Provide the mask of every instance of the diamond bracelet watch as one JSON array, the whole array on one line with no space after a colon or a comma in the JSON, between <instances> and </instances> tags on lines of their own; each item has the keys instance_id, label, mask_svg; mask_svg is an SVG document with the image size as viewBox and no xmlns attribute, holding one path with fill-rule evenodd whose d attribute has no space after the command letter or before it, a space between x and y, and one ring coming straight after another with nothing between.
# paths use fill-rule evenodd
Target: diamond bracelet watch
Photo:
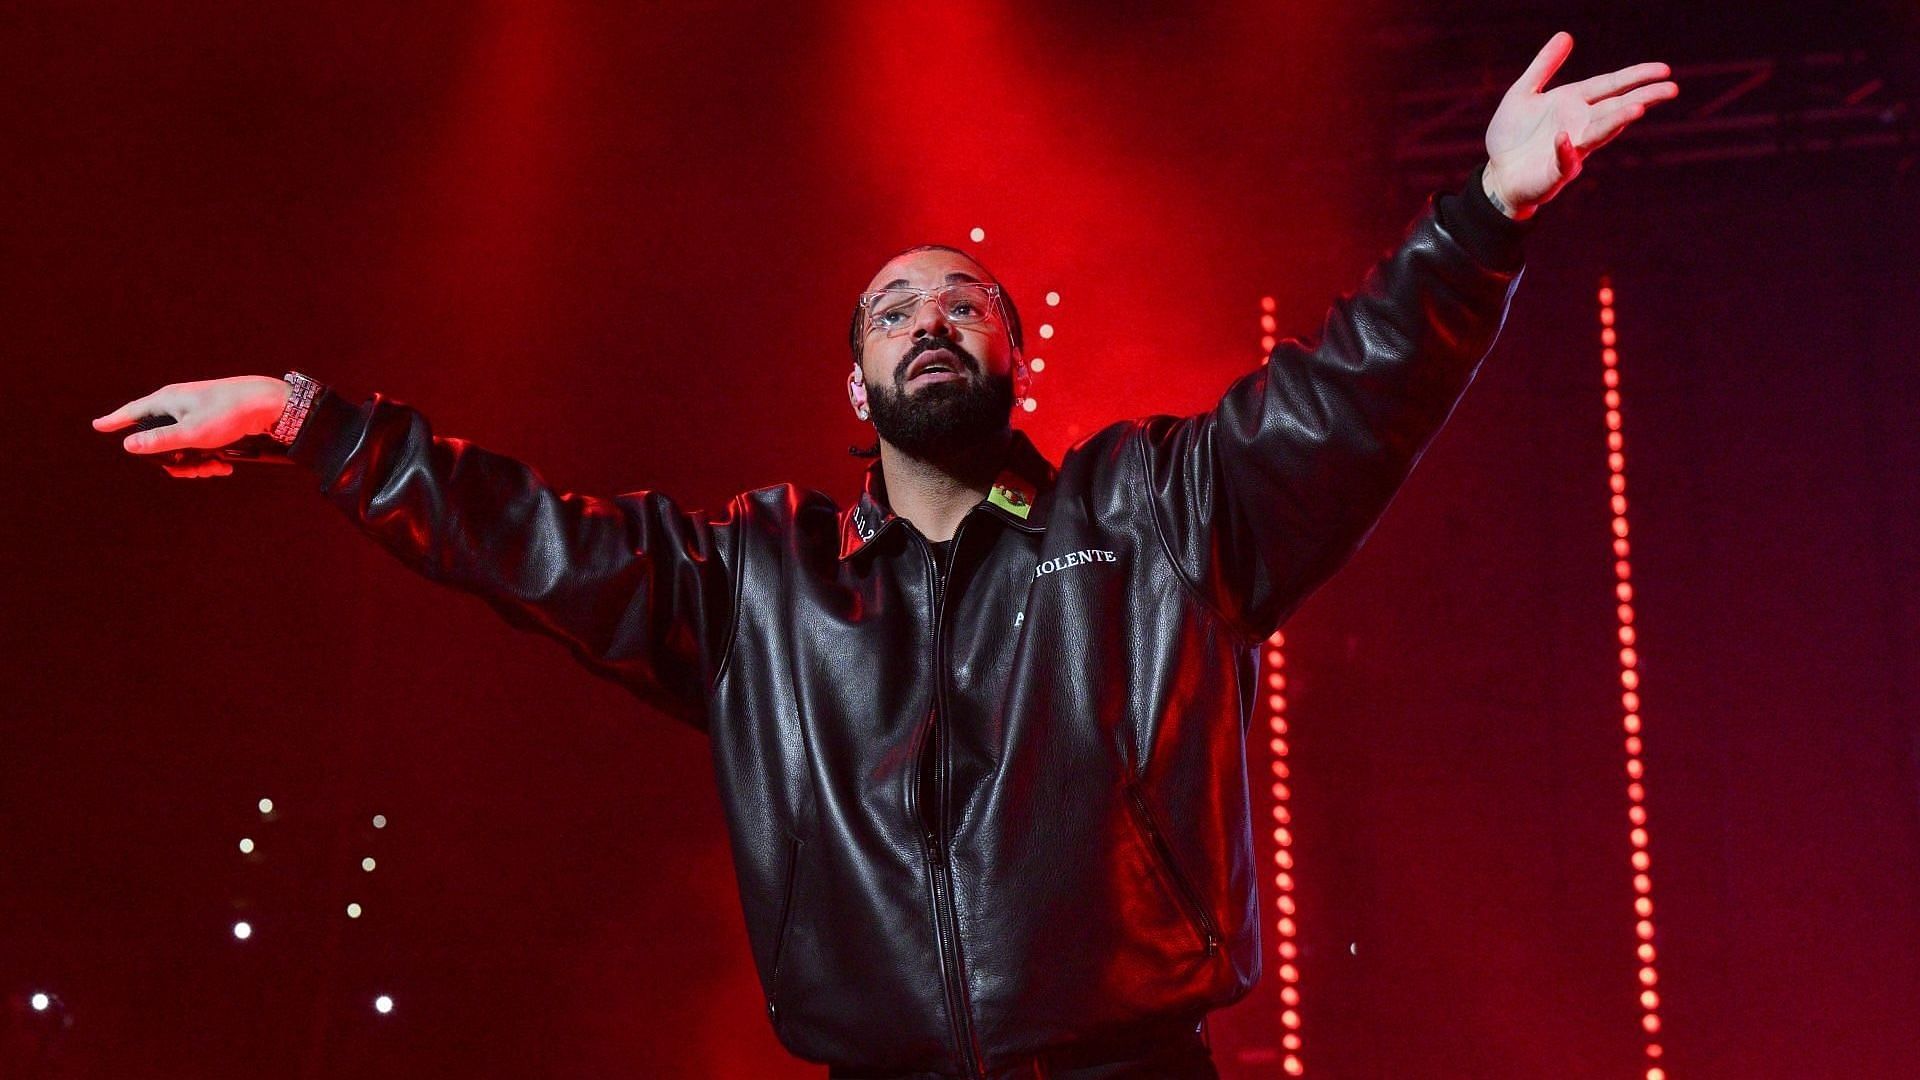
<instances>
[{"instance_id":1,"label":"diamond bracelet watch","mask_svg":"<svg viewBox=\"0 0 1920 1080\"><path fill-rule=\"evenodd\" d=\"M295 440L312 407L314 401L322 388L321 384L299 371L290 370L282 377L291 387L285 406L267 434L275 442L283 446L291 445Z\"/></svg>"}]
</instances>

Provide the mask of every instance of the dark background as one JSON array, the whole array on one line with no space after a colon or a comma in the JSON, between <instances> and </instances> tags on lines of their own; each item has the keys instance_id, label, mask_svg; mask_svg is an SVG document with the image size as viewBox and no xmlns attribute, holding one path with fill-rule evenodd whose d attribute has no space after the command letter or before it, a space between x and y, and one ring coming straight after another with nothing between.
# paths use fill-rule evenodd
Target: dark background
<instances>
[{"instance_id":1,"label":"dark background","mask_svg":"<svg viewBox=\"0 0 1920 1080\"><path fill-rule=\"evenodd\" d=\"M1275 296L1283 333L1314 336L1327 305L1396 239L1438 172L1456 186L1477 158L1410 162L1405 93L1511 82L1554 29L1577 39L1559 83L1648 59L1671 62L1683 92L1606 149L1543 215L1507 327L1475 386L1364 550L1288 625L1306 1072L1327 1077L1621 1077L1642 1075L1594 289L1607 273L1617 291L1665 1050L1670 1077L1890 1077L1920 1074L1920 726L1916 711L1917 259L1914 21L1893 6L1481 4L1316 2L1171 12L1145 3L677 7L572 3L35 5L2 12L0 325L10 394L5 723L0 724L0 1076L813 1076L773 1040L749 958L704 741L463 596L429 586L351 530L304 472L261 467L221 480L171 480L86 421L168 382L303 369L357 397L378 389L578 490L664 489L693 508L787 479L850 498L858 486L843 337L852 298L891 251L921 241L968 244L1012 287L1047 366L1021 424L1051 456L1114 418L1202 409L1256 358L1258 298ZM1705 154L1684 119L1733 85L1718 63L1822 55L1879 79L1777 76L1777 116L1744 154ZM1211 1025L1226 1076L1279 1076L1273 961L1260 990ZM1886 137L1821 143L1818 110L1858 92Z\"/></svg>"}]
</instances>

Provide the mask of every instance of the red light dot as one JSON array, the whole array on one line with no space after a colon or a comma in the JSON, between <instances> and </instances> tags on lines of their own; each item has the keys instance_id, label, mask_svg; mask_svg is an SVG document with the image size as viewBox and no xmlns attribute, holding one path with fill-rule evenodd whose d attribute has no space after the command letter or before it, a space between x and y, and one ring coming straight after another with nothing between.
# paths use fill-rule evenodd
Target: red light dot
<instances>
[{"instance_id":1,"label":"red light dot","mask_svg":"<svg viewBox=\"0 0 1920 1080\"><path fill-rule=\"evenodd\" d=\"M1625 749L1628 754L1633 756L1637 756L1641 753L1643 748L1641 739L1635 735L1625 740Z\"/></svg>"},{"instance_id":2,"label":"red light dot","mask_svg":"<svg viewBox=\"0 0 1920 1080\"><path fill-rule=\"evenodd\" d=\"M1604 404L1609 409L1618 409L1620 404L1620 396L1617 389L1609 389L1604 396Z\"/></svg>"},{"instance_id":3,"label":"red light dot","mask_svg":"<svg viewBox=\"0 0 1920 1080\"><path fill-rule=\"evenodd\" d=\"M1630 551L1630 542L1624 539L1617 539L1613 544L1613 549L1616 556L1623 559L1626 558Z\"/></svg>"},{"instance_id":4,"label":"red light dot","mask_svg":"<svg viewBox=\"0 0 1920 1080\"><path fill-rule=\"evenodd\" d=\"M1275 347L1276 341L1275 337L1270 335L1261 337L1261 349L1270 351Z\"/></svg>"},{"instance_id":5,"label":"red light dot","mask_svg":"<svg viewBox=\"0 0 1920 1080\"><path fill-rule=\"evenodd\" d=\"M1288 1033L1283 1036L1283 1047L1290 1050L1297 1050L1301 1048L1301 1038L1298 1034L1292 1033Z\"/></svg>"},{"instance_id":6,"label":"red light dot","mask_svg":"<svg viewBox=\"0 0 1920 1080\"><path fill-rule=\"evenodd\" d=\"M1610 468L1616 472L1624 468L1624 456L1617 452L1609 455L1608 459ZM1619 448L1614 447L1615 451ZM1610 437L1610 442L1612 441L1612 437Z\"/></svg>"},{"instance_id":7,"label":"red light dot","mask_svg":"<svg viewBox=\"0 0 1920 1080\"><path fill-rule=\"evenodd\" d=\"M1275 310L1275 299L1271 296L1264 296L1260 302L1263 311L1271 312Z\"/></svg>"},{"instance_id":8,"label":"red light dot","mask_svg":"<svg viewBox=\"0 0 1920 1080\"><path fill-rule=\"evenodd\" d=\"M1643 962L1651 963L1655 958L1655 948L1650 944L1643 944L1637 947L1637 954Z\"/></svg>"},{"instance_id":9,"label":"red light dot","mask_svg":"<svg viewBox=\"0 0 1920 1080\"><path fill-rule=\"evenodd\" d=\"M1612 431L1620 430L1622 423L1621 415L1618 410L1609 410L1605 416L1605 422L1608 429Z\"/></svg>"},{"instance_id":10,"label":"red light dot","mask_svg":"<svg viewBox=\"0 0 1920 1080\"><path fill-rule=\"evenodd\" d=\"M1630 711L1637 711L1640 706L1640 700L1637 693L1628 692L1622 694L1622 702L1624 707Z\"/></svg>"},{"instance_id":11,"label":"red light dot","mask_svg":"<svg viewBox=\"0 0 1920 1080\"><path fill-rule=\"evenodd\" d=\"M1648 1068L1646 1075L1646 1080L1666 1080L1666 1076L1663 1069L1656 1066Z\"/></svg>"},{"instance_id":12,"label":"red light dot","mask_svg":"<svg viewBox=\"0 0 1920 1080\"><path fill-rule=\"evenodd\" d=\"M1635 902L1635 909L1637 914L1643 917L1650 917L1653 911L1653 904L1649 897L1640 897Z\"/></svg>"},{"instance_id":13,"label":"red light dot","mask_svg":"<svg viewBox=\"0 0 1920 1080\"><path fill-rule=\"evenodd\" d=\"M1304 1067L1300 1059L1289 1054L1283 1061L1283 1067L1288 1074L1292 1076L1304 1075Z\"/></svg>"},{"instance_id":14,"label":"red light dot","mask_svg":"<svg viewBox=\"0 0 1920 1080\"><path fill-rule=\"evenodd\" d=\"M1280 975L1285 982L1294 983L1298 981L1298 972L1294 965L1290 964L1283 964L1280 969Z\"/></svg>"},{"instance_id":15,"label":"red light dot","mask_svg":"<svg viewBox=\"0 0 1920 1080\"><path fill-rule=\"evenodd\" d=\"M1619 380L1617 369L1608 366L1603 372L1603 384L1610 388L1617 387Z\"/></svg>"},{"instance_id":16,"label":"red light dot","mask_svg":"<svg viewBox=\"0 0 1920 1080\"><path fill-rule=\"evenodd\" d=\"M1603 326L1613 326L1615 321L1615 316L1614 311L1609 307L1601 309L1600 316L1600 321Z\"/></svg>"},{"instance_id":17,"label":"red light dot","mask_svg":"<svg viewBox=\"0 0 1920 1080\"><path fill-rule=\"evenodd\" d=\"M1654 935L1654 928L1652 922L1645 920L1641 920L1636 925L1636 932L1641 939L1650 941Z\"/></svg>"},{"instance_id":18,"label":"red light dot","mask_svg":"<svg viewBox=\"0 0 1920 1080\"><path fill-rule=\"evenodd\" d=\"M1300 1017L1296 1011L1290 1009L1284 1011L1281 1018L1284 1026L1290 1029L1297 1029L1300 1025Z\"/></svg>"},{"instance_id":19,"label":"red light dot","mask_svg":"<svg viewBox=\"0 0 1920 1080\"><path fill-rule=\"evenodd\" d=\"M1277 922L1277 927L1281 934L1288 937L1293 937L1296 933L1296 927L1294 921L1290 918L1283 918ZM1292 976L1288 976L1286 981L1296 981Z\"/></svg>"},{"instance_id":20,"label":"red light dot","mask_svg":"<svg viewBox=\"0 0 1920 1080\"><path fill-rule=\"evenodd\" d=\"M1623 666L1630 667L1636 666L1637 662L1637 651L1629 647L1627 648L1622 648L1619 652L1620 661Z\"/></svg>"},{"instance_id":21,"label":"red light dot","mask_svg":"<svg viewBox=\"0 0 1920 1080\"><path fill-rule=\"evenodd\" d=\"M1296 907L1295 902L1290 896L1282 895L1277 899L1277 907L1280 912L1290 915L1296 913Z\"/></svg>"},{"instance_id":22,"label":"red light dot","mask_svg":"<svg viewBox=\"0 0 1920 1080\"><path fill-rule=\"evenodd\" d=\"M1616 343L1617 337L1615 331L1610 328L1602 330L1601 337L1604 346L1612 346Z\"/></svg>"},{"instance_id":23,"label":"red light dot","mask_svg":"<svg viewBox=\"0 0 1920 1080\"><path fill-rule=\"evenodd\" d=\"M1650 989L1643 992L1640 997L1641 1002L1645 1008L1651 1010L1657 1008L1659 1003L1658 993Z\"/></svg>"},{"instance_id":24,"label":"red light dot","mask_svg":"<svg viewBox=\"0 0 1920 1080\"><path fill-rule=\"evenodd\" d=\"M1276 331L1277 327L1276 319L1272 314L1262 316L1260 322L1262 330L1269 333Z\"/></svg>"},{"instance_id":25,"label":"red light dot","mask_svg":"<svg viewBox=\"0 0 1920 1080\"><path fill-rule=\"evenodd\" d=\"M1631 627L1620 627L1618 630L1618 636L1623 645L1632 645L1635 640L1635 633Z\"/></svg>"},{"instance_id":26,"label":"red light dot","mask_svg":"<svg viewBox=\"0 0 1920 1080\"><path fill-rule=\"evenodd\" d=\"M1284 959L1292 959L1296 957L1298 949L1296 945L1290 941L1283 941L1278 948L1278 954Z\"/></svg>"},{"instance_id":27,"label":"red light dot","mask_svg":"<svg viewBox=\"0 0 1920 1080\"><path fill-rule=\"evenodd\" d=\"M1604 305L1611 305L1614 301L1614 290L1610 287L1603 287L1599 290L1598 297L1599 302Z\"/></svg>"},{"instance_id":28,"label":"red light dot","mask_svg":"<svg viewBox=\"0 0 1920 1080\"><path fill-rule=\"evenodd\" d=\"M1639 972L1639 978L1643 985L1652 986L1657 983L1657 974L1654 968L1650 967L1642 967Z\"/></svg>"},{"instance_id":29,"label":"red light dot","mask_svg":"<svg viewBox=\"0 0 1920 1080\"><path fill-rule=\"evenodd\" d=\"M1643 775L1644 767L1642 762L1638 759L1629 759L1627 763L1627 772L1630 777L1634 779L1639 779Z\"/></svg>"},{"instance_id":30,"label":"red light dot","mask_svg":"<svg viewBox=\"0 0 1920 1080\"><path fill-rule=\"evenodd\" d=\"M1638 848L1643 848L1647 846L1648 842L1648 834L1645 829L1635 828L1630 832L1630 838L1633 845Z\"/></svg>"},{"instance_id":31,"label":"red light dot","mask_svg":"<svg viewBox=\"0 0 1920 1080\"><path fill-rule=\"evenodd\" d=\"M1633 855L1631 861L1634 868L1640 870L1647 870L1650 866L1650 857L1647 852L1641 851L1636 851Z\"/></svg>"},{"instance_id":32,"label":"red light dot","mask_svg":"<svg viewBox=\"0 0 1920 1080\"><path fill-rule=\"evenodd\" d=\"M1651 886L1651 880L1649 875L1643 874L1637 874L1634 879L1634 884L1637 892L1644 894L1650 892Z\"/></svg>"},{"instance_id":33,"label":"red light dot","mask_svg":"<svg viewBox=\"0 0 1920 1080\"><path fill-rule=\"evenodd\" d=\"M1647 820L1647 814L1645 808L1639 805L1635 805L1629 809L1629 817L1631 822L1636 825L1644 825Z\"/></svg>"}]
</instances>

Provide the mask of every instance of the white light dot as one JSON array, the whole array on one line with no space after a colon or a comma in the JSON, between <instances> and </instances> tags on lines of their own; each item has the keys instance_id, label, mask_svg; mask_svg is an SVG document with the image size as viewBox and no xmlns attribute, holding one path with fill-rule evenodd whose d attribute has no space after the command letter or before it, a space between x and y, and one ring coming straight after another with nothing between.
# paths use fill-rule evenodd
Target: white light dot
<instances>
[{"instance_id":1,"label":"white light dot","mask_svg":"<svg viewBox=\"0 0 1920 1080\"><path fill-rule=\"evenodd\" d=\"M1028 397L1023 400L1022 406L1025 411L1032 412L1037 408L1037 401L1032 397Z\"/></svg>"},{"instance_id":2,"label":"white light dot","mask_svg":"<svg viewBox=\"0 0 1920 1080\"><path fill-rule=\"evenodd\" d=\"M1051 291L1046 294L1045 303L1049 306L1058 306L1060 302L1060 294L1056 291Z\"/></svg>"},{"instance_id":3,"label":"white light dot","mask_svg":"<svg viewBox=\"0 0 1920 1080\"><path fill-rule=\"evenodd\" d=\"M1357 942L1352 942L1349 946L1350 955L1357 955Z\"/></svg>"},{"instance_id":4,"label":"white light dot","mask_svg":"<svg viewBox=\"0 0 1920 1080\"><path fill-rule=\"evenodd\" d=\"M980 227L974 227L969 234L971 240L976 243L985 241L985 230Z\"/></svg>"},{"instance_id":5,"label":"white light dot","mask_svg":"<svg viewBox=\"0 0 1920 1080\"><path fill-rule=\"evenodd\" d=\"M234 924L232 932L236 939L243 940L249 939L252 933L252 928L249 922L243 921L239 921Z\"/></svg>"},{"instance_id":6,"label":"white light dot","mask_svg":"<svg viewBox=\"0 0 1920 1080\"><path fill-rule=\"evenodd\" d=\"M393 1000L390 996L382 994L375 998L374 1005L376 1011L382 1014L387 1014L391 1012L394 1006Z\"/></svg>"},{"instance_id":7,"label":"white light dot","mask_svg":"<svg viewBox=\"0 0 1920 1080\"><path fill-rule=\"evenodd\" d=\"M274 802L269 798L261 798L258 803L258 809L261 814L272 814L274 807Z\"/></svg>"},{"instance_id":8,"label":"white light dot","mask_svg":"<svg viewBox=\"0 0 1920 1080\"><path fill-rule=\"evenodd\" d=\"M1045 370L1045 362L1043 358L1035 357L1030 363L1031 370L1037 373Z\"/></svg>"},{"instance_id":9,"label":"white light dot","mask_svg":"<svg viewBox=\"0 0 1920 1080\"><path fill-rule=\"evenodd\" d=\"M239 842L238 846L240 851L244 854L249 854L253 852L255 848L254 841L250 838L243 838Z\"/></svg>"},{"instance_id":10,"label":"white light dot","mask_svg":"<svg viewBox=\"0 0 1920 1080\"><path fill-rule=\"evenodd\" d=\"M45 993L34 993L30 1000L31 1007L36 1011L45 1011L50 1007L51 1001L50 997Z\"/></svg>"},{"instance_id":11,"label":"white light dot","mask_svg":"<svg viewBox=\"0 0 1920 1080\"><path fill-rule=\"evenodd\" d=\"M346 911L347 916L352 919L358 919L361 915L363 910L360 904L356 902L347 904Z\"/></svg>"},{"instance_id":12,"label":"white light dot","mask_svg":"<svg viewBox=\"0 0 1920 1080\"><path fill-rule=\"evenodd\" d=\"M360 865L363 871L371 872L375 869L376 863L373 857L366 857L361 860Z\"/></svg>"},{"instance_id":13,"label":"white light dot","mask_svg":"<svg viewBox=\"0 0 1920 1080\"><path fill-rule=\"evenodd\" d=\"M387 819L385 815L381 814L376 814L372 819L372 824L374 828L379 829L385 828L387 824Z\"/></svg>"},{"instance_id":14,"label":"white light dot","mask_svg":"<svg viewBox=\"0 0 1920 1080\"><path fill-rule=\"evenodd\" d=\"M1050 324L1042 324L1039 328L1039 334L1044 339L1050 339L1054 334L1054 327Z\"/></svg>"}]
</instances>

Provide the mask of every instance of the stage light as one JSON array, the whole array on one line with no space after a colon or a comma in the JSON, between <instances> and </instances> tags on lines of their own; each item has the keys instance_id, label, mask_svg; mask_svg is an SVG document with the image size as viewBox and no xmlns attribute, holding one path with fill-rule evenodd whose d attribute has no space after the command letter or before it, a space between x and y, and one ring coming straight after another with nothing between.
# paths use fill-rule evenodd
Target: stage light
<instances>
[{"instance_id":1,"label":"stage light","mask_svg":"<svg viewBox=\"0 0 1920 1080\"><path fill-rule=\"evenodd\" d=\"M274 808L274 802L269 798L261 798L258 803L259 812L263 815L267 815L272 813Z\"/></svg>"},{"instance_id":2,"label":"stage light","mask_svg":"<svg viewBox=\"0 0 1920 1080\"><path fill-rule=\"evenodd\" d=\"M1298 905L1294 890L1292 843L1291 787L1278 781L1272 785L1273 803L1271 808L1275 891L1273 917L1285 1009L1280 1017L1286 1030L1284 1067L1289 1074L1300 1075L1306 1066L1296 1052L1301 1049L1298 981L1300 972L1292 961L1298 956ZM1263 696L1272 774L1279 780L1289 778L1289 725L1284 631L1274 631L1258 652L1268 692ZM1256 363L1267 364L1275 344L1275 298L1262 296L1257 321L1261 350Z\"/></svg>"},{"instance_id":3,"label":"stage light","mask_svg":"<svg viewBox=\"0 0 1920 1080\"><path fill-rule=\"evenodd\" d=\"M243 837L238 844L240 852L244 854L251 854L255 849L255 844L252 839Z\"/></svg>"},{"instance_id":4,"label":"stage light","mask_svg":"<svg viewBox=\"0 0 1920 1080\"><path fill-rule=\"evenodd\" d=\"M1035 374L1045 370L1045 359L1036 357L1029 362L1029 367Z\"/></svg>"},{"instance_id":5,"label":"stage light","mask_svg":"<svg viewBox=\"0 0 1920 1080\"><path fill-rule=\"evenodd\" d=\"M1628 735L1623 744L1627 757L1631 858L1634 892L1635 933L1639 941L1635 953L1643 965L1638 970L1639 1002L1646 1012L1641 1025L1650 1036L1660 1030L1659 995L1651 988L1658 982L1653 941L1655 933L1649 854L1650 837L1643 779L1645 768L1644 720L1640 712L1638 636L1634 628L1634 591L1629 554L1621 378L1615 290L1604 276L1598 291L1604 413L1609 480L1608 487L1615 560L1617 635L1621 643L1616 655L1622 687L1623 727ZM1664 1070L1654 1066L1646 1071L1647 1080L1664 1080ZM1648 1041L1648 1057L1660 1057L1659 1044Z\"/></svg>"},{"instance_id":6,"label":"stage light","mask_svg":"<svg viewBox=\"0 0 1920 1080\"><path fill-rule=\"evenodd\" d=\"M346 914L351 919L359 919L362 913L362 906L356 902L350 902L346 908Z\"/></svg>"},{"instance_id":7,"label":"stage light","mask_svg":"<svg viewBox=\"0 0 1920 1080\"><path fill-rule=\"evenodd\" d=\"M375 829L384 829L387 824L387 819L385 815L381 814L375 814L372 819L372 824Z\"/></svg>"},{"instance_id":8,"label":"stage light","mask_svg":"<svg viewBox=\"0 0 1920 1080\"><path fill-rule=\"evenodd\" d=\"M30 1006L34 1011L43 1012L51 1006L51 999L49 995L43 992L35 992L30 999Z\"/></svg>"},{"instance_id":9,"label":"stage light","mask_svg":"<svg viewBox=\"0 0 1920 1080\"><path fill-rule=\"evenodd\" d=\"M374 1007L376 1011L384 1015L391 1013L394 1007L393 999L390 996L382 994L377 997L374 1002Z\"/></svg>"},{"instance_id":10,"label":"stage light","mask_svg":"<svg viewBox=\"0 0 1920 1080\"><path fill-rule=\"evenodd\" d=\"M976 243L984 242L986 235L985 230L980 227L975 227L970 230L969 236L971 240Z\"/></svg>"},{"instance_id":11,"label":"stage light","mask_svg":"<svg viewBox=\"0 0 1920 1080\"><path fill-rule=\"evenodd\" d=\"M1054 327L1049 323L1044 323L1039 326L1038 330L1039 334L1042 339L1051 339L1054 335Z\"/></svg>"},{"instance_id":12,"label":"stage light","mask_svg":"<svg viewBox=\"0 0 1920 1080\"><path fill-rule=\"evenodd\" d=\"M361 869L366 872L370 872L374 870L376 865L375 859L369 856L362 859L360 863Z\"/></svg>"},{"instance_id":13,"label":"stage light","mask_svg":"<svg viewBox=\"0 0 1920 1080\"><path fill-rule=\"evenodd\" d=\"M1030 413L1035 411L1037 407L1037 402L1031 395L1023 399L1022 407L1025 411Z\"/></svg>"},{"instance_id":14,"label":"stage light","mask_svg":"<svg viewBox=\"0 0 1920 1080\"><path fill-rule=\"evenodd\" d=\"M239 940L248 940L252 934L252 928L249 922L243 921L239 921L234 924L232 930L233 936Z\"/></svg>"},{"instance_id":15,"label":"stage light","mask_svg":"<svg viewBox=\"0 0 1920 1080\"><path fill-rule=\"evenodd\" d=\"M1058 306L1060 302L1060 294L1056 291L1049 291L1045 297L1045 303L1049 306Z\"/></svg>"}]
</instances>

